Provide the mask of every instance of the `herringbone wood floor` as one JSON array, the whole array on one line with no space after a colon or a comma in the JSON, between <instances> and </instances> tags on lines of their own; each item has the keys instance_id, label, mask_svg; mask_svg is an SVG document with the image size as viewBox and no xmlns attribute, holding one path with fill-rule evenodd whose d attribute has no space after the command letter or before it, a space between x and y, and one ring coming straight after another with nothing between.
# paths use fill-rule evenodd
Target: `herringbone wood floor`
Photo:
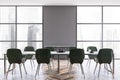
<instances>
[{"instance_id":1,"label":"herringbone wood floor","mask_svg":"<svg viewBox=\"0 0 120 80\"><path fill-rule=\"evenodd\" d=\"M54 64L54 69L51 70L53 71L49 71L47 65L45 64L43 64L40 68L39 76L38 74L36 78L35 79L35 74L37 66L37 64L35 60L34 59L35 66L34 64L32 68L30 62L28 59L25 63L27 71L27 76L24 71L23 67L22 65L22 70L23 78L21 78L19 70L19 66L17 65L16 64L16 69L14 71L13 75L12 75L11 71L8 75L7 79L5 78L4 73L4 64L3 62L5 61L1 60L0 61L0 65L1 63L0 70L1 68L0 75L0 80L115 80L120 80L120 75L119 77L120 71L120 61L118 60L115 61L115 75L114 79L112 77L111 73L107 72L104 68L103 66L101 69L100 76L98 79L98 66L95 74L93 74L93 73L95 66L95 62L93 61L92 60L90 66L88 63L87 65L87 60L84 60L83 64L83 68L85 73L85 79L81 72L81 70L80 65L77 64L73 65L73 67L71 73L68 73L68 67L70 67L66 64L68 63L67 60L61 60L60 63L61 63L60 66L60 73L58 73L56 72L57 68L57 62L55 59ZM7 64L7 69L8 67L8 62Z\"/></svg>"}]
</instances>

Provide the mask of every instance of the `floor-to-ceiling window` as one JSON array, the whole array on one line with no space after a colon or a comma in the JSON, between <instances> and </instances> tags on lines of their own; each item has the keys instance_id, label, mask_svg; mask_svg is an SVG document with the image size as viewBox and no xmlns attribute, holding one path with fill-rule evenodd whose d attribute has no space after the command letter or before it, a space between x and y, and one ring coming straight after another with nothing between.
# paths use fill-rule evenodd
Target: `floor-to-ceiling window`
<instances>
[{"instance_id":1,"label":"floor-to-ceiling window","mask_svg":"<svg viewBox=\"0 0 120 80\"><path fill-rule=\"evenodd\" d=\"M77 9L77 47L80 48L84 48L85 51L85 53L88 46L95 46L99 49L98 50L101 48L111 48L114 50L115 58L120 58L120 49L119 51L120 45L120 36L119 38L120 32L120 6L115 6L111 5L113 6L78 6ZM42 17L42 6L27 6L23 5L25 6L0 6L0 53L0 58L3 58L3 54L7 52L5 51L9 48L13 48L16 47L21 49L23 51L25 46L29 45L35 47L35 49L42 47L43 28Z\"/></svg>"},{"instance_id":2,"label":"floor-to-ceiling window","mask_svg":"<svg viewBox=\"0 0 120 80\"><path fill-rule=\"evenodd\" d=\"M114 52L116 58L120 58L120 6L103 6L103 47L106 47L111 48L115 51Z\"/></svg>"},{"instance_id":3,"label":"floor-to-ceiling window","mask_svg":"<svg viewBox=\"0 0 120 80\"><path fill-rule=\"evenodd\" d=\"M99 6L78 6L77 9L77 47L80 48L84 48L85 52L87 51L87 47L90 46L96 46L99 50L102 46L102 43L101 45L102 39L102 8Z\"/></svg>"},{"instance_id":4,"label":"floor-to-ceiling window","mask_svg":"<svg viewBox=\"0 0 120 80\"><path fill-rule=\"evenodd\" d=\"M88 50L86 50L88 46L95 46L99 49L98 50L101 48L112 48L114 50L115 58L120 58L120 53L119 55L120 51L119 49L120 47L120 35L119 37L120 33L120 6L78 6L77 11L77 47L82 48L84 48L85 52Z\"/></svg>"},{"instance_id":5,"label":"floor-to-ceiling window","mask_svg":"<svg viewBox=\"0 0 120 80\"><path fill-rule=\"evenodd\" d=\"M20 51L23 51L25 46L33 46L35 49L43 47L42 46L42 30L43 32L42 27L42 6L0 6L0 49L1 53L0 54L0 58L3 58L3 54L7 52L5 51L9 48L18 48L22 50Z\"/></svg>"}]
</instances>

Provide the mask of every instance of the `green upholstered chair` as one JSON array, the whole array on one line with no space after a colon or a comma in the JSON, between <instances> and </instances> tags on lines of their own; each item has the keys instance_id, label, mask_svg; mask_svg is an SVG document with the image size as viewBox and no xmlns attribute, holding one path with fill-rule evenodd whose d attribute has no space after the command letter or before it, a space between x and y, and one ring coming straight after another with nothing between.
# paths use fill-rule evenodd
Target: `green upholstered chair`
<instances>
[{"instance_id":1,"label":"green upholstered chair","mask_svg":"<svg viewBox=\"0 0 120 80\"><path fill-rule=\"evenodd\" d=\"M93 53L96 51L97 51L97 47L95 46L88 46L87 49L88 52Z\"/></svg>"},{"instance_id":2,"label":"green upholstered chair","mask_svg":"<svg viewBox=\"0 0 120 80\"><path fill-rule=\"evenodd\" d=\"M27 75L26 69L24 63L26 59L25 59L25 57L24 58L22 54L20 49L12 48L7 50L7 58L8 58L8 61L10 65L9 65L9 67L7 72L7 76L9 71L12 71L10 70L11 64L14 64L14 65L17 63L17 64L19 64L20 73L22 78L21 64L23 64L23 66ZM12 70L13 70L13 69Z\"/></svg>"},{"instance_id":3,"label":"green upholstered chair","mask_svg":"<svg viewBox=\"0 0 120 80\"><path fill-rule=\"evenodd\" d=\"M87 48L87 52L91 53L89 54L88 53L88 58L89 58L87 63L88 65L88 62L90 67L91 60L95 60L96 56L92 54L93 53L97 51L97 47L95 46L88 46Z\"/></svg>"},{"instance_id":4,"label":"green upholstered chair","mask_svg":"<svg viewBox=\"0 0 120 80\"><path fill-rule=\"evenodd\" d=\"M30 52L34 52L35 50L33 46L27 46L24 48L24 52ZM32 67L33 67L32 64L33 63L34 65L34 61L32 61L33 57L33 54L29 54L29 53L27 55L25 54L26 59L29 59Z\"/></svg>"},{"instance_id":5,"label":"green upholstered chair","mask_svg":"<svg viewBox=\"0 0 120 80\"><path fill-rule=\"evenodd\" d=\"M37 49L36 52L35 56L38 64L35 76L36 78L37 73L39 73L40 64L44 63L48 64L48 69L50 69L50 62L51 54L49 49L43 48L41 49Z\"/></svg>"},{"instance_id":6,"label":"green upholstered chair","mask_svg":"<svg viewBox=\"0 0 120 80\"><path fill-rule=\"evenodd\" d=\"M85 77L84 71L82 65L84 58L85 54L84 56L84 50L82 49L75 48L77 49L71 49L70 52L69 56L70 60L70 64L69 73L71 71L72 67L73 64L76 63L80 64L82 73L84 76Z\"/></svg>"},{"instance_id":7,"label":"green upholstered chair","mask_svg":"<svg viewBox=\"0 0 120 80\"><path fill-rule=\"evenodd\" d=\"M45 48L51 50L49 51L54 51L54 47L45 47Z\"/></svg>"},{"instance_id":8,"label":"green upholstered chair","mask_svg":"<svg viewBox=\"0 0 120 80\"><path fill-rule=\"evenodd\" d=\"M104 67L105 65L105 69L109 71L113 74L113 71L110 64L111 64L112 61L114 56L113 51L112 49L106 48L102 48L104 49L100 49L97 56L97 61L94 72L94 74L97 67L98 62L100 64L99 67L98 77L99 77L101 66L101 64L105 64ZM108 64L110 68L110 70L108 70L107 65Z\"/></svg>"},{"instance_id":9,"label":"green upholstered chair","mask_svg":"<svg viewBox=\"0 0 120 80\"><path fill-rule=\"evenodd\" d=\"M26 46L24 49L24 51L35 51L33 46Z\"/></svg>"},{"instance_id":10,"label":"green upholstered chair","mask_svg":"<svg viewBox=\"0 0 120 80\"><path fill-rule=\"evenodd\" d=\"M71 63L68 62L70 62L69 55L67 55L67 57L68 61L67 66ZM72 49L76 49L76 47L69 47L68 51L70 51Z\"/></svg>"}]
</instances>

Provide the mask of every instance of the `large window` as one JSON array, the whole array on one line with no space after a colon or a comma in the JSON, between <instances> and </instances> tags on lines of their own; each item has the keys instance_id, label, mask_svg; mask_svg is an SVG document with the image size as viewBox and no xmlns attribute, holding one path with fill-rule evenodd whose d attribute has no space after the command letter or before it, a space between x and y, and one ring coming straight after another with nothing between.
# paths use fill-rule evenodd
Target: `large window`
<instances>
[{"instance_id":1,"label":"large window","mask_svg":"<svg viewBox=\"0 0 120 80\"><path fill-rule=\"evenodd\" d=\"M120 45L120 14L119 16L120 12L120 6L115 7L117 6L111 6L107 7L109 6L104 6L103 9L103 46L104 48L108 47L113 49L114 50L115 58L120 58L120 49L119 51Z\"/></svg>"},{"instance_id":2,"label":"large window","mask_svg":"<svg viewBox=\"0 0 120 80\"><path fill-rule=\"evenodd\" d=\"M95 46L99 49L98 50L101 48L111 48L114 50L115 58L120 58L120 49L119 51L120 45L120 36L119 38L120 32L120 6L82 6L82 5L77 7L77 47L80 48L84 48L85 51L85 53L88 46ZM28 45L33 46L36 48L34 49L40 48L42 47L43 33L43 22L42 16L43 18L42 11L42 6L0 6L0 49L1 53L0 54L0 58L3 58L3 54L7 52L5 51L9 48L18 48L22 50L23 52L24 47Z\"/></svg>"},{"instance_id":3,"label":"large window","mask_svg":"<svg viewBox=\"0 0 120 80\"><path fill-rule=\"evenodd\" d=\"M90 7L78 7L77 10L77 22L80 23L101 23L101 7L92 7L88 6Z\"/></svg>"},{"instance_id":4,"label":"large window","mask_svg":"<svg viewBox=\"0 0 120 80\"><path fill-rule=\"evenodd\" d=\"M87 25L89 24L80 24L78 25L77 26L77 32L78 32L77 36L77 40L101 40L101 25L97 24L98 25L94 24L90 25L92 24Z\"/></svg>"},{"instance_id":5,"label":"large window","mask_svg":"<svg viewBox=\"0 0 120 80\"><path fill-rule=\"evenodd\" d=\"M17 22L20 23L42 23L42 7L18 7L17 10Z\"/></svg>"},{"instance_id":6,"label":"large window","mask_svg":"<svg viewBox=\"0 0 120 80\"><path fill-rule=\"evenodd\" d=\"M40 6L11 6L6 7L0 6L0 49L1 53L0 54L0 58L3 58L3 54L5 54L7 49L10 48L18 48L22 50L23 52L24 48L24 47L29 46L33 46L35 49L43 47L42 46L42 28L43 30L42 25L42 7Z\"/></svg>"},{"instance_id":7,"label":"large window","mask_svg":"<svg viewBox=\"0 0 120 80\"><path fill-rule=\"evenodd\" d=\"M0 23L15 23L15 15L16 17L15 13L16 15L15 11L15 7L0 7Z\"/></svg>"},{"instance_id":8,"label":"large window","mask_svg":"<svg viewBox=\"0 0 120 80\"><path fill-rule=\"evenodd\" d=\"M85 6L87 7L82 6L78 6L77 13L77 47L82 48L84 48L85 52L86 52L87 47L90 46L95 46L99 49L98 50L101 48L112 48L114 52L115 56L115 58L120 58L120 53L119 55L120 51L119 49L120 47L120 36L119 38L120 32L120 6L91 6L93 7L89 6Z\"/></svg>"},{"instance_id":9,"label":"large window","mask_svg":"<svg viewBox=\"0 0 120 80\"><path fill-rule=\"evenodd\" d=\"M106 23L120 23L120 7L103 7L103 22Z\"/></svg>"},{"instance_id":10,"label":"large window","mask_svg":"<svg viewBox=\"0 0 120 80\"><path fill-rule=\"evenodd\" d=\"M93 7L89 6L83 7L84 6L79 6L77 9L77 46L78 48L82 48L86 51L84 52L87 52L87 47L90 46L95 46L99 49L100 49L102 45L101 43L102 33L101 35L102 31L102 23L101 25L102 21L102 10L101 10L102 8L98 6L97 7L95 6L96 7L92 6Z\"/></svg>"}]
</instances>

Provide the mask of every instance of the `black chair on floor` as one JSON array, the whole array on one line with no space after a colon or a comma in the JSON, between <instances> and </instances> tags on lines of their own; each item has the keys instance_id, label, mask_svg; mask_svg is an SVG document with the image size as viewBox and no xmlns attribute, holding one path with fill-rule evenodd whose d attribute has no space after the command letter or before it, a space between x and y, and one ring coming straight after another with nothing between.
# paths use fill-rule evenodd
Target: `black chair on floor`
<instances>
[{"instance_id":1,"label":"black chair on floor","mask_svg":"<svg viewBox=\"0 0 120 80\"><path fill-rule=\"evenodd\" d=\"M97 52L97 47L95 46L88 46L87 48L87 52L94 53L96 50Z\"/></svg>"},{"instance_id":2,"label":"black chair on floor","mask_svg":"<svg viewBox=\"0 0 120 80\"><path fill-rule=\"evenodd\" d=\"M51 55L51 59L50 59L52 63L53 68L54 70L54 63L55 55ZM45 47L45 48L50 50L51 51L55 51L54 48L55 47Z\"/></svg>"},{"instance_id":3,"label":"black chair on floor","mask_svg":"<svg viewBox=\"0 0 120 80\"><path fill-rule=\"evenodd\" d=\"M36 52L35 56L38 64L35 76L36 78L36 76L39 72L40 66L40 64L45 63L48 65L48 69L50 70L51 68L50 64L50 60L51 56L50 51L51 50L47 49L43 48L45 49L37 49Z\"/></svg>"},{"instance_id":4,"label":"black chair on floor","mask_svg":"<svg viewBox=\"0 0 120 80\"><path fill-rule=\"evenodd\" d=\"M76 49L76 47L69 47L69 51L72 49Z\"/></svg>"},{"instance_id":5,"label":"black chair on floor","mask_svg":"<svg viewBox=\"0 0 120 80\"><path fill-rule=\"evenodd\" d=\"M67 65L67 67L70 63L69 55L67 55L68 62ZM70 51L72 49L76 49L76 47L69 47L68 51Z\"/></svg>"},{"instance_id":6,"label":"black chair on floor","mask_svg":"<svg viewBox=\"0 0 120 80\"><path fill-rule=\"evenodd\" d=\"M97 60L98 60L95 67L94 74L97 67L98 63L100 64L99 67L98 77L99 77L101 66L101 64L104 64L105 69L111 72L114 78L114 76L113 71L110 64L111 64L112 61L114 57L113 50L108 48L103 48L105 49L100 49L98 55L97 56ZM110 69L108 69L107 63L108 64Z\"/></svg>"},{"instance_id":7,"label":"black chair on floor","mask_svg":"<svg viewBox=\"0 0 120 80\"><path fill-rule=\"evenodd\" d=\"M19 66L21 77L22 78L21 64L23 64L23 66L25 70L25 71L27 75L26 69L24 63L26 60L24 56L23 58L23 56L20 49L12 48L10 49L8 49L7 52L7 56L9 64L10 64L8 68L7 74L6 77L8 74L8 72L13 71L14 67L13 69L10 69L12 63L15 67L15 65L16 63L20 65Z\"/></svg>"},{"instance_id":8,"label":"black chair on floor","mask_svg":"<svg viewBox=\"0 0 120 80\"><path fill-rule=\"evenodd\" d=\"M87 52L89 52L88 57L89 59L87 63L88 65L88 62L90 66L91 60L95 60L96 59L96 55L95 57L94 52L98 51L97 50L97 47L93 46L88 46L87 48Z\"/></svg>"},{"instance_id":9,"label":"black chair on floor","mask_svg":"<svg viewBox=\"0 0 120 80\"><path fill-rule=\"evenodd\" d=\"M75 48L77 49L71 49L70 52L69 56L70 60L70 64L71 63L69 68L69 72L71 72L72 68L72 66L75 62L76 63L80 64L82 73L84 75L84 79L85 77L84 71L82 65L84 58L84 50L83 49L79 49Z\"/></svg>"},{"instance_id":10,"label":"black chair on floor","mask_svg":"<svg viewBox=\"0 0 120 80\"><path fill-rule=\"evenodd\" d=\"M34 61L32 61L33 57L33 54L29 54L29 51L30 52L34 52L35 51L33 46L27 46L24 48L24 52L28 52L28 54L24 56L27 58L25 59L29 59L32 67L33 67L32 64L33 63L34 65Z\"/></svg>"}]
</instances>

